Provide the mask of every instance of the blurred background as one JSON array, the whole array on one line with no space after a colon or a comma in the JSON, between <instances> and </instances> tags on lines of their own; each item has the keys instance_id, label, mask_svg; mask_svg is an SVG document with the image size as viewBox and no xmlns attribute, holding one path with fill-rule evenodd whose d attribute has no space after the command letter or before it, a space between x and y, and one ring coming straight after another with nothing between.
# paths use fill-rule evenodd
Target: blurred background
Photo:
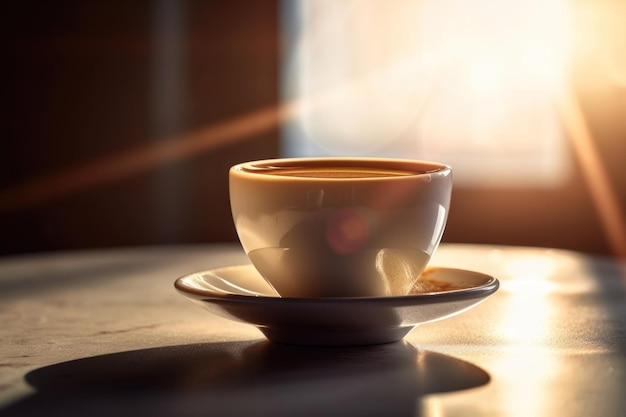
<instances>
[{"instance_id":1,"label":"blurred background","mask_svg":"<svg viewBox=\"0 0 626 417\"><path fill-rule=\"evenodd\" d=\"M283 156L320 155L373 155L436 159L454 166L455 186L444 242L543 246L625 257L626 163L626 3L608 0L481 1L423 0L366 1L289 0L173 1L62 1L5 2L1 7L2 107L0 166L0 254L143 245L182 244L237 241L228 203L228 167L240 161Z\"/></svg>"}]
</instances>

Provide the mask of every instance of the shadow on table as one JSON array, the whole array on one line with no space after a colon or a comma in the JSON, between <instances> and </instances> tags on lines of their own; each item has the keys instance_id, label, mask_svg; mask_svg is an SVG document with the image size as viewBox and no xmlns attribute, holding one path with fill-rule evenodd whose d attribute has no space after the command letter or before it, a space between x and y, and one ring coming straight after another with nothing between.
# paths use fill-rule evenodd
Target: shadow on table
<instances>
[{"instance_id":1,"label":"shadow on table","mask_svg":"<svg viewBox=\"0 0 626 417\"><path fill-rule=\"evenodd\" d=\"M255 341L171 346L110 354L66 362L34 370L26 375L26 381L36 389L35 393L1 411L0 416L123 416L194 416L198 415L337 416L367 415L410 416L420 415L420 397L429 394L468 389L488 383L490 378L485 371L467 362L434 352L418 350L407 342L364 347L336 348L308 348Z\"/></svg>"}]
</instances>

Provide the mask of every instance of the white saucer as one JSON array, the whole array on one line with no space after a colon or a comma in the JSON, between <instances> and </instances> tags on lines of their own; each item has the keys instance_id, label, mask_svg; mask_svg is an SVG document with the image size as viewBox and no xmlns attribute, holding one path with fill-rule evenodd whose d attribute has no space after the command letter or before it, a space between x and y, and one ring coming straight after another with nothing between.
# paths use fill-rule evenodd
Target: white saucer
<instances>
[{"instance_id":1,"label":"white saucer","mask_svg":"<svg viewBox=\"0 0 626 417\"><path fill-rule=\"evenodd\" d=\"M386 297L322 298L280 298L252 265L239 265L194 273L175 280L175 288L183 295L195 303L222 317L254 325L269 339L276 342L306 345L361 345L385 343L400 340L417 325L446 318L464 311L483 301L498 289L499 283L497 279L481 273L457 269L430 267L425 272L430 279L464 288L447 291Z\"/></svg>"}]
</instances>

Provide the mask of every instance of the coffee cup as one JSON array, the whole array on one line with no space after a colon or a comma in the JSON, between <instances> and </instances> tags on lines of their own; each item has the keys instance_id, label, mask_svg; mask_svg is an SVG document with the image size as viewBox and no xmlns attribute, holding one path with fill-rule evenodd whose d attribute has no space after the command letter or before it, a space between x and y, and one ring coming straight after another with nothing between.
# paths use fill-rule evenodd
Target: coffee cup
<instances>
[{"instance_id":1,"label":"coffee cup","mask_svg":"<svg viewBox=\"0 0 626 417\"><path fill-rule=\"evenodd\" d=\"M233 166L229 173L229 192L233 219L241 243L252 264L281 297L358 297L401 296L410 293L440 242L448 215L452 186L452 172L450 167L437 162L384 158L286 158L246 162Z\"/></svg>"}]
</instances>

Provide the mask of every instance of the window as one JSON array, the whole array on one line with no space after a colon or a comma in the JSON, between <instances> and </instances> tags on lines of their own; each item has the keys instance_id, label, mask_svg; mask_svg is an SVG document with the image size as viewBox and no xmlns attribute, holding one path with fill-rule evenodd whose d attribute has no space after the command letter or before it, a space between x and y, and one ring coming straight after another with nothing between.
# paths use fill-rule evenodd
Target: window
<instances>
[{"instance_id":1,"label":"window","mask_svg":"<svg viewBox=\"0 0 626 417\"><path fill-rule=\"evenodd\" d=\"M558 100L566 80L569 51L568 4L563 0L509 2L497 0L464 1L460 0L376 1L297 0L283 2L285 48L282 83L284 100L296 103L296 116L284 125L283 151L286 156L312 156L335 155L406 157L437 160L454 166L456 185L504 186L548 186L559 184L567 176L569 164L565 138L557 110Z\"/></svg>"}]
</instances>

